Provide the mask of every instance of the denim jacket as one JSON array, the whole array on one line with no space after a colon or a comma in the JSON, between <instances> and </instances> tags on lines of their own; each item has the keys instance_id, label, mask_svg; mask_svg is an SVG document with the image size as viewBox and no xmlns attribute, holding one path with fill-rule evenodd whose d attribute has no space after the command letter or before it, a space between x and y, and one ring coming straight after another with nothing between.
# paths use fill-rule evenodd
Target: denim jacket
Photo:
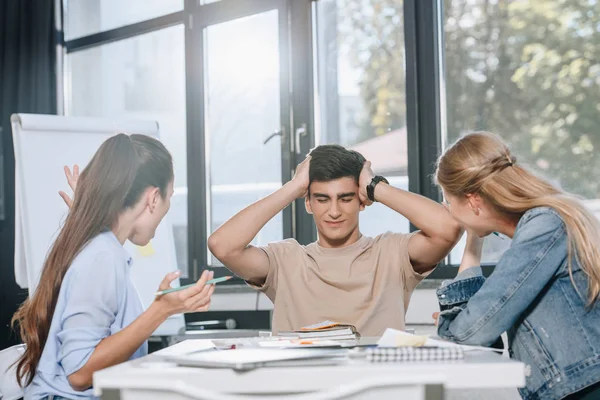
<instances>
[{"instance_id":1,"label":"denim jacket","mask_svg":"<svg viewBox=\"0 0 600 400\"><path fill-rule=\"evenodd\" d=\"M573 278L577 288L576 290L569 276L567 259L568 247L566 228L559 214L551 208L541 207L527 211L519 221L510 247L501 258L490 277L486 279L482 276L480 267L469 268L460 274L451 282L443 285L436 291L441 309L438 324L438 335L443 338L465 344L488 346L495 342L503 332L507 332L510 357L525 363L528 371L525 388L519 390L524 399L559 399L600 381L600 303L587 308L588 280L576 257L572 257Z\"/></svg>"}]
</instances>

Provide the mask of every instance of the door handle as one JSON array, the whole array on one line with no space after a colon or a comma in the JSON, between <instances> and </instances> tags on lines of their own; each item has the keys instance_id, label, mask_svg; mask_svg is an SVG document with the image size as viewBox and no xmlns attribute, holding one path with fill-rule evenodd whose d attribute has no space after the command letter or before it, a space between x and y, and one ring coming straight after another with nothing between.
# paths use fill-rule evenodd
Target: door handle
<instances>
[{"instance_id":1,"label":"door handle","mask_svg":"<svg viewBox=\"0 0 600 400\"><path fill-rule=\"evenodd\" d=\"M300 138L307 135L307 127L305 123L302 123L300 127L296 129L295 134L295 150L296 154L300 155L301 153Z\"/></svg>"},{"instance_id":2,"label":"door handle","mask_svg":"<svg viewBox=\"0 0 600 400\"><path fill-rule=\"evenodd\" d=\"M267 144L270 140L277 136L280 136L283 143L285 140L285 128L282 126L280 129L280 130L274 132L270 135L263 141L263 145Z\"/></svg>"}]
</instances>

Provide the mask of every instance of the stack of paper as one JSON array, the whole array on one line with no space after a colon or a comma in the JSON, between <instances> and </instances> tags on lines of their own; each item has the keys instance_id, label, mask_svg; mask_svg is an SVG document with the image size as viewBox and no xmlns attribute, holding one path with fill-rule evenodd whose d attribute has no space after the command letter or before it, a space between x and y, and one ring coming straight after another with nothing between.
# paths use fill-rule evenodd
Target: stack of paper
<instances>
[{"instance_id":1,"label":"stack of paper","mask_svg":"<svg viewBox=\"0 0 600 400\"><path fill-rule=\"evenodd\" d=\"M278 337L291 338L296 338L308 340L352 340L357 339L361 336L353 325L343 324L330 321L325 321L320 323L303 327L298 330L290 331L282 331L278 332Z\"/></svg>"}]
</instances>

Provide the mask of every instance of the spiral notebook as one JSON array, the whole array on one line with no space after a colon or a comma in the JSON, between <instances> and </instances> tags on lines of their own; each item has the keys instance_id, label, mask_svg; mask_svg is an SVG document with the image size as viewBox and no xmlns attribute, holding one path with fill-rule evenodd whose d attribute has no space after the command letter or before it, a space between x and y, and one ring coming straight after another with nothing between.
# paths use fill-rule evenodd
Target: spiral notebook
<instances>
[{"instance_id":1,"label":"spiral notebook","mask_svg":"<svg viewBox=\"0 0 600 400\"><path fill-rule=\"evenodd\" d=\"M462 348L458 347L398 347L394 348L388 347L377 347L366 349L366 359L370 362L398 362L447 361L460 360L464 358L464 352Z\"/></svg>"}]
</instances>

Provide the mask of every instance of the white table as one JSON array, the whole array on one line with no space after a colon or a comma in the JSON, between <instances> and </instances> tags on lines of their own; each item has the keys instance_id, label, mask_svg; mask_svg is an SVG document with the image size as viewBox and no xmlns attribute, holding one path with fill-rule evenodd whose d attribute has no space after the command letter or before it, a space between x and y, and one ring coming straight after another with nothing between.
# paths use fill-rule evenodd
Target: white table
<instances>
[{"instance_id":1,"label":"white table","mask_svg":"<svg viewBox=\"0 0 600 400\"><path fill-rule=\"evenodd\" d=\"M94 393L106 400L171 399L245 399L249 398L324 399L343 398L380 399L389 398L442 400L444 389L468 389L515 388L525 386L525 365L495 353L494 352L466 352L464 360L451 362L423 363L369 363L362 359L352 359L343 365L327 366L263 368L245 372L237 372L227 369L213 369L182 367L167 363L160 356L152 355L94 373Z\"/></svg>"}]
</instances>

